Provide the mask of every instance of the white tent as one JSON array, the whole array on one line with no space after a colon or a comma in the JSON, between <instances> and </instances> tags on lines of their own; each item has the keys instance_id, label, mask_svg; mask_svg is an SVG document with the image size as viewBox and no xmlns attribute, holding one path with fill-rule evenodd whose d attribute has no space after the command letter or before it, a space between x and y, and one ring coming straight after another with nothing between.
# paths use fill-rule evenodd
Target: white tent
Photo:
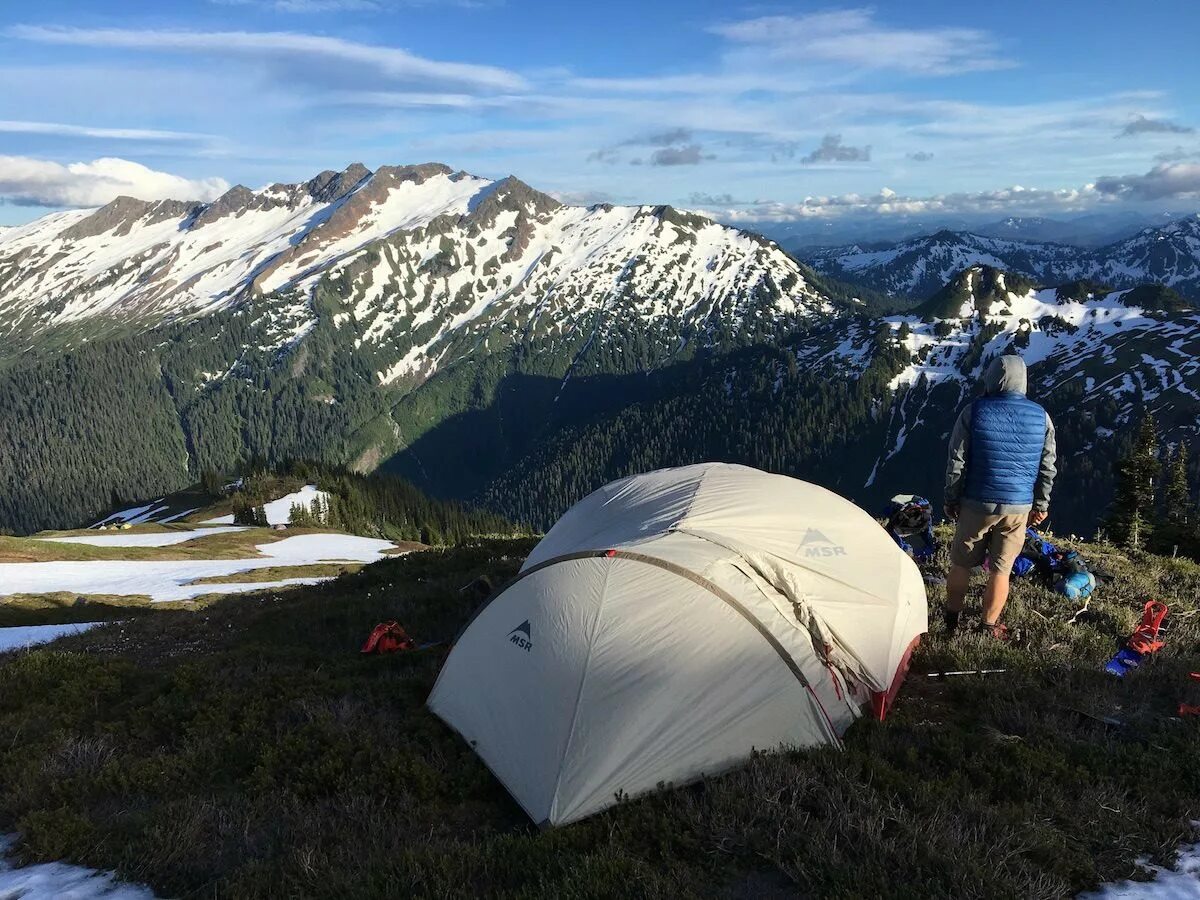
<instances>
[{"instance_id":1,"label":"white tent","mask_svg":"<svg viewBox=\"0 0 1200 900\"><path fill-rule=\"evenodd\" d=\"M430 708L466 739L536 823L563 825L666 783L682 784L739 765L756 749L834 744L866 706L882 717L907 667L908 652L927 627L927 601L920 571L872 518L855 505L822 487L741 466L706 464L646 473L608 484L571 508L534 549L515 580L486 603L459 636L428 701Z\"/></svg>"}]
</instances>

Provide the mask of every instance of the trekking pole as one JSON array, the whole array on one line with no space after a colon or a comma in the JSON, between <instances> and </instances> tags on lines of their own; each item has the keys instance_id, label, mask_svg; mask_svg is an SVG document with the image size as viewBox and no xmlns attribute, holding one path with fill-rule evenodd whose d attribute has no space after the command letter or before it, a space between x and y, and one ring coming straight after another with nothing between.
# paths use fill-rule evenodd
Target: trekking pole
<instances>
[{"instance_id":1,"label":"trekking pole","mask_svg":"<svg viewBox=\"0 0 1200 900\"><path fill-rule=\"evenodd\" d=\"M926 677L931 678L940 678L956 676L979 675L984 675L1006 673L1008 669L979 669L975 670L969 670L947 671L926 673Z\"/></svg>"}]
</instances>

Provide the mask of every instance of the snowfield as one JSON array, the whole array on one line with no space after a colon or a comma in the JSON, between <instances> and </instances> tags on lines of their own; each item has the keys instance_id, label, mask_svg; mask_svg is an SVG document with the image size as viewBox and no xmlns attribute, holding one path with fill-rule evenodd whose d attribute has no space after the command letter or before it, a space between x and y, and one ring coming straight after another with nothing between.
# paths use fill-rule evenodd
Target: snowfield
<instances>
[{"instance_id":1,"label":"snowfield","mask_svg":"<svg viewBox=\"0 0 1200 900\"><path fill-rule=\"evenodd\" d=\"M310 508L314 499L320 497L323 503L328 503L329 499L328 493L318 490L315 485L307 485L298 491L271 502L264 504L268 524L272 525L289 523L290 514L293 504L300 504ZM224 525L233 523L233 515L230 514L203 521L201 525Z\"/></svg>"},{"instance_id":2,"label":"snowfield","mask_svg":"<svg viewBox=\"0 0 1200 900\"><path fill-rule=\"evenodd\" d=\"M244 526L229 526L227 527L211 527L187 531L152 534L94 534L75 536L40 538L42 540L64 543L73 543L104 547L160 547L180 544L194 539L216 534L246 530Z\"/></svg>"},{"instance_id":3,"label":"snowfield","mask_svg":"<svg viewBox=\"0 0 1200 900\"><path fill-rule=\"evenodd\" d=\"M13 842L13 838L0 835L0 900L155 900L155 895L146 887L121 882L111 873L60 862L38 864L15 868L5 859Z\"/></svg>"},{"instance_id":4,"label":"snowfield","mask_svg":"<svg viewBox=\"0 0 1200 900\"><path fill-rule=\"evenodd\" d=\"M273 558L275 564L298 565L318 561L374 562L396 546L389 541L342 534L306 534L288 538L278 542L256 546L260 552Z\"/></svg>"},{"instance_id":5,"label":"snowfield","mask_svg":"<svg viewBox=\"0 0 1200 900\"><path fill-rule=\"evenodd\" d=\"M145 595L156 601L184 600L210 593L233 593L320 582L329 577L292 578L269 582L217 584L190 584L196 579L234 574L283 565L304 565L325 562L375 562L396 545L386 541L341 534L315 534L298 536L255 547L265 558L221 560L143 561L66 561L0 564L0 597L15 594L41 594L57 592L130 596Z\"/></svg>"},{"instance_id":6,"label":"snowfield","mask_svg":"<svg viewBox=\"0 0 1200 900\"><path fill-rule=\"evenodd\" d=\"M1149 882L1126 881L1102 886L1098 891L1081 894L1077 900L1200 900L1200 843L1180 846L1175 870L1149 865L1145 867L1155 875L1154 880Z\"/></svg>"},{"instance_id":7,"label":"snowfield","mask_svg":"<svg viewBox=\"0 0 1200 900\"><path fill-rule=\"evenodd\" d=\"M0 653L25 648L55 640L60 637L82 633L96 626L110 623L98 622L76 623L57 625L20 626L0 628ZM6 898L7 896L0 885L0 898Z\"/></svg>"}]
</instances>

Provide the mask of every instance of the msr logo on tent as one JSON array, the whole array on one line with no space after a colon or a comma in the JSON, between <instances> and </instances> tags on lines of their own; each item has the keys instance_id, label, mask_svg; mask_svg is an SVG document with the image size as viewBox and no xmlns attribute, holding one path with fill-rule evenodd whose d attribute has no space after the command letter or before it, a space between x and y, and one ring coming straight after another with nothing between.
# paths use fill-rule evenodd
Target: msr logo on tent
<instances>
[{"instance_id":1,"label":"msr logo on tent","mask_svg":"<svg viewBox=\"0 0 1200 900\"><path fill-rule=\"evenodd\" d=\"M525 620L508 634L508 638L509 642L530 653L532 647L531 626L529 620Z\"/></svg>"},{"instance_id":2,"label":"msr logo on tent","mask_svg":"<svg viewBox=\"0 0 1200 900\"><path fill-rule=\"evenodd\" d=\"M845 547L835 544L818 530L809 528L798 547L806 557L824 557L847 556Z\"/></svg>"}]
</instances>

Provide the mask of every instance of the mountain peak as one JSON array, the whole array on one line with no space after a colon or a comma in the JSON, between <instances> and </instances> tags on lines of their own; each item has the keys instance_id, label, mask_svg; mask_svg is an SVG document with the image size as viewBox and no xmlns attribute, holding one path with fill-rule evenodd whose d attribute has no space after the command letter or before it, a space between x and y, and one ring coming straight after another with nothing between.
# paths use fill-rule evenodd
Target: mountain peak
<instances>
[{"instance_id":1,"label":"mountain peak","mask_svg":"<svg viewBox=\"0 0 1200 900\"><path fill-rule=\"evenodd\" d=\"M464 172L456 172L448 165L436 162L429 162L415 165L381 166L374 174L373 179L385 179L397 182L410 181L417 184L421 184L435 176L468 177Z\"/></svg>"},{"instance_id":2,"label":"mountain peak","mask_svg":"<svg viewBox=\"0 0 1200 900\"><path fill-rule=\"evenodd\" d=\"M986 315L994 302L1005 303L1010 293L1021 297L1034 288L1033 282L1017 273L1008 272L989 265L975 264L961 271L927 301L915 310L926 321L967 317L973 315Z\"/></svg>"},{"instance_id":3,"label":"mountain peak","mask_svg":"<svg viewBox=\"0 0 1200 900\"><path fill-rule=\"evenodd\" d=\"M341 172L330 170L323 171L307 182L305 186L310 196L315 200L322 202L329 202L342 197L373 173L361 162L354 162Z\"/></svg>"},{"instance_id":4,"label":"mountain peak","mask_svg":"<svg viewBox=\"0 0 1200 900\"><path fill-rule=\"evenodd\" d=\"M123 195L116 198L60 233L59 238L66 240L79 240L111 232L118 236L126 236L136 222L146 226L170 219L176 219L187 216L202 208L202 204L194 201L163 200L155 201L146 201Z\"/></svg>"},{"instance_id":5,"label":"mountain peak","mask_svg":"<svg viewBox=\"0 0 1200 900\"><path fill-rule=\"evenodd\" d=\"M544 216L560 208L563 204L548 195L533 188L513 175L509 175L483 189L471 200L468 208L470 217L480 224L493 223L500 212L507 211L514 211L535 217Z\"/></svg>"}]
</instances>

